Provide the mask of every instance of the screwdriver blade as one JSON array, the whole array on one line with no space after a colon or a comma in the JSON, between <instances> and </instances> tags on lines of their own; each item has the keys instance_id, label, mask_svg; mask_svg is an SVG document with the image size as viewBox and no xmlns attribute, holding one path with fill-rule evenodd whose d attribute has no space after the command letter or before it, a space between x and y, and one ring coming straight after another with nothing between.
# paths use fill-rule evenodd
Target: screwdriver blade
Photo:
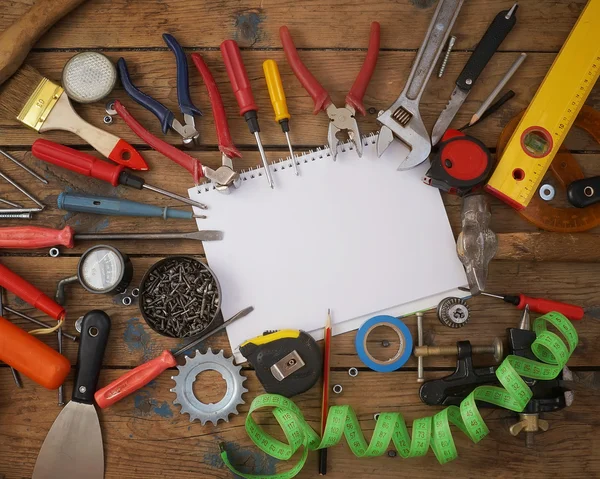
<instances>
[{"instance_id":1,"label":"screwdriver blade","mask_svg":"<svg viewBox=\"0 0 600 479\"><path fill-rule=\"evenodd\" d=\"M203 241L217 241L222 240L224 235L222 231L214 230L202 230L204 231L199 231L184 233L141 233L103 234L78 234L74 235L74 240L169 240L167 239L175 240L179 239Z\"/></svg>"}]
</instances>

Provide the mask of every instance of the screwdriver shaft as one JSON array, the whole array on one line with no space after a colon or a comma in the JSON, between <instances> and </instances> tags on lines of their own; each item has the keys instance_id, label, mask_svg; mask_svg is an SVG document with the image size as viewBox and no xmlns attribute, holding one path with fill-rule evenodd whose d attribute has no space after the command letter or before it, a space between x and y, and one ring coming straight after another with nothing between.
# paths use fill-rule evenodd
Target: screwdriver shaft
<instances>
[{"instance_id":1,"label":"screwdriver shaft","mask_svg":"<svg viewBox=\"0 0 600 479\"><path fill-rule=\"evenodd\" d=\"M298 168L293 150L290 139L289 134L286 130L285 134L288 146L290 153L290 157L292 161L295 173L296 176L300 175L299 174Z\"/></svg>"},{"instance_id":2,"label":"screwdriver shaft","mask_svg":"<svg viewBox=\"0 0 600 479\"><path fill-rule=\"evenodd\" d=\"M168 197L182 202L189 205L197 207L201 209L207 209L208 207L204 204L198 202L194 200L189 199L166 190L144 183L142 186L143 188L163 195Z\"/></svg>"},{"instance_id":3,"label":"screwdriver shaft","mask_svg":"<svg viewBox=\"0 0 600 479\"><path fill-rule=\"evenodd\" d=\"M74 235L74 240L161 240L170 239L175 240L180 239L184 239L204 241L213 241L220 240L224 237L222 231L206 230L204 231L200 231L188 233L144 233L140 234L134 233L110 234L78 234Z\"/></svg>"},{"instance_id":4,"label":"screwdriver shaft","mask_svg":"<svg viewBox=\"0 0 600 479\"><path fill-rule=\"evenodd\" d=\"M258 148L260 153L264 168L267 179L270 187L274 189L274 183L270 169L262 143L260 137L259 132L255 130L254 134Z\"/></svg>"}]
</instances>

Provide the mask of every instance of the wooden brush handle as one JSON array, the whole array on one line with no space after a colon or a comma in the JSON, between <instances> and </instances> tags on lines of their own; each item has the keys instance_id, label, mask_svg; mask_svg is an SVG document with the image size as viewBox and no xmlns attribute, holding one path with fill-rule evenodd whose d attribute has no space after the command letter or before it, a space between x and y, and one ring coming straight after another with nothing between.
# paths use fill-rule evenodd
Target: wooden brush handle
<instances>
[{"instance_id":1,"label":"wooden brush handle","mask_svg":"<svg viewBox=\"0 0 600 479\"><path fill-rule=\"evenodd\" d=\"M37 0L33 6L19 19L0 34L0 85L16 72L23 62L31 49L43 34L60 19L85 0Z\"/></svg>"}]
</instances>

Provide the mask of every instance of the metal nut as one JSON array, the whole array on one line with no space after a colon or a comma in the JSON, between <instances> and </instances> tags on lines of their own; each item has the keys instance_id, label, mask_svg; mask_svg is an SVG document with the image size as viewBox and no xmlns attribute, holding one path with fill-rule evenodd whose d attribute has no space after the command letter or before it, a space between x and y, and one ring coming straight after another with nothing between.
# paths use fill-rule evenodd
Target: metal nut
<instances>
[{"instance_id":1,"label":"metal nut","mask_svg":"<svg viewBox=\"0 0 600 479\"><path fill-rule=\"evenodd\" d=\"M122 300L122 304L126 306L130 306L132 302L132 301L131 297L127 296L125 296Z\"/></svg>"},{"instance_id":2,"label":"metal nut","mask_svg":"<svg viewBox=\"0 0 600 479\"><path fill-rule=\"evenodd\" d=\"M376 422L379 419L380 413L375 413L373 417Z\"/></svg>"},{"instance_id":3,"label":"metal nut","mask_svg":"<svg viewBox=\"0 0 600 479\"><path fill-rule=\"evenodd\" d=\"M358 376L358 369L354 367L350 367L352 368L349 368L348 373L350 377L354 377Z\"/></svg>"},{"instance_id":4,"label":"metal nut","mask_svg":"<svg viewBox=\"0 0 600 479\"><path fill-rule=\"evenodd\" d=\"M131 295L134 297L138 297L140 293L140 292L139 288L134 288L133 290L132 288Z\"/></svg>"},{"instance_id":5,"label":"metal nut","mask_svg":"<svg viewBox=\"0 0 600 479\"><path fill-rule=\"evenodd\" d=\"M58 248L54 247L49 250L49 256L54 258L59 256L60 254L60 252Z\"/></svg>"},{"instance_id":6,"label":"metal nut","mask_svg":"<svg viewBox=\"0 0 600 479\"><path fill-rule=\"evenodd\" d=\"M339 394L343 391L343 387L339 384L335 384L332 389L335 394Z\"/></svg>"},{"instance_id":7,"label":"metal nut","mask_svg":"<svg viewBox=\"0 0 600 479\"><path fill-rule=\"evenodd\" d=\"M108 115L105 115L103 119L103 122L108 125L113 123L113 120L112 116Z\"/></svg>"},{"instance_id":8,"label":"metal nut","mask_svg":"<svg viewBox=\"0 0 600 479\"><path fill-rule=\"evenodd\" d=\"M112 116L117 114L117 113L114 106L114 100L110 100L110 101L106 103L106 105L105 110L107 114Z\"/></svg>"}]
</instances>

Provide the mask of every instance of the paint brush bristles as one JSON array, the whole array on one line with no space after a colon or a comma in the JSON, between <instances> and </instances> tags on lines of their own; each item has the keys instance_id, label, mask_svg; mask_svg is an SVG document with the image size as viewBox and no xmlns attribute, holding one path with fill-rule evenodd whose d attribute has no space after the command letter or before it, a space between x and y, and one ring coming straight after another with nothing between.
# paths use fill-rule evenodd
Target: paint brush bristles
<instances>
[{"instance_id":1,"label":"paint brush bristles","mask_svg":"<svg viewBox=\"0 0 600 479\"><path fill-rule=\"evenodd\" d=\"M16 119L27 102L44 78L36 69L28 65L23 65L2 87L0 91L0 115L7 119Z\"/></svg>"}]
</instances>

